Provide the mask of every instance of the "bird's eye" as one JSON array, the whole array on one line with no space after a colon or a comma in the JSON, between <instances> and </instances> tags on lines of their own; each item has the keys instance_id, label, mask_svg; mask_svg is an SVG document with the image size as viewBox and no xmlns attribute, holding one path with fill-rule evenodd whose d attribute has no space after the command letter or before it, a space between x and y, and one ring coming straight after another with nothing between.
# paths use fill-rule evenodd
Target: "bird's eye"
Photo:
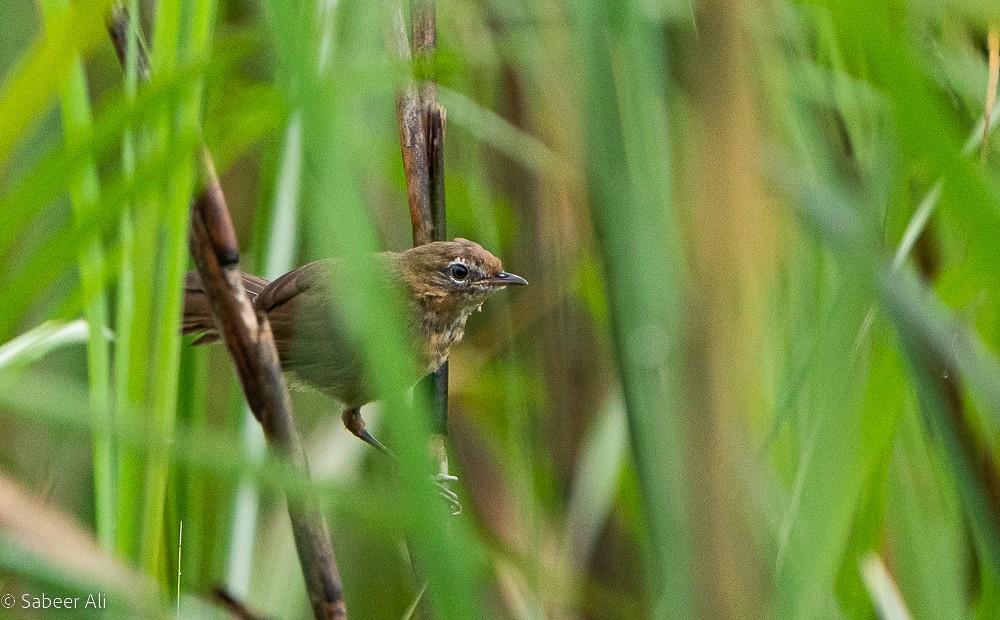
<instances>
[{"instance_id":1,"label":"bird's eye","mask_svg":"<svg viewBox=\"0 0 1000 620\"><path fill-rule=\"evenodd\" d=\"M461 263L454 263L449 266L449 272L452 278L456 280L463 280L469 276L469 270L467 266Z\"/></svg>"}]
</instances>

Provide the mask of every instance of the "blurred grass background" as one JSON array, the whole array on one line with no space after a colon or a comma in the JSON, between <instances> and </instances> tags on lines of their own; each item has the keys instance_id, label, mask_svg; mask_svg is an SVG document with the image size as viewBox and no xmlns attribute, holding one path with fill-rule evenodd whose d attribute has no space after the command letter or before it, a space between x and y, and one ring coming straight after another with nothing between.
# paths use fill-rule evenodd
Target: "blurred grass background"
<instances>
[{"instance_id":1,"label":"blurred grass background","mask_svg":"<svg viewBox=\"0 0 1000 620\"><path fill-rule=\"evenodd\" d=\"M987 31L1000 15L988 2L837 1L438 0L437 76L447 115L446 170L449 234L479 241L532 286L496 296L475 317L451 361L451 450L465 512L450 520L413 507L385 461L343 430L336 405L314 394L295 394L296 412L329 522L352 618L404 618L421 589L408 562L404 533L415 541L435 615L444 618L993 618L1000 615L1000 387L1000 189L995 139L978 158L987 94ZM0 592L19 597L0 617L227 617L207 604L212 586L223 585L254 609L277 618L309 617L309 610L284 508L284 491L306 483L266 455L223 348L191 349L177 333L189 200L198 183L195 151L200 133L216 158L248 271L272 277L320 256L409 247L410 233L393 93L397 69L383 40L393 2L131 1L132 11L152 48L151 83L137 88L134 67L122 73L104 28L108 0L0 0L0 343ZM21 609L21 595L84 596L105 593L108 612ZM374 404L364 414L389 446L413 445L415 425Z\"/></svg>"}]
</instances>

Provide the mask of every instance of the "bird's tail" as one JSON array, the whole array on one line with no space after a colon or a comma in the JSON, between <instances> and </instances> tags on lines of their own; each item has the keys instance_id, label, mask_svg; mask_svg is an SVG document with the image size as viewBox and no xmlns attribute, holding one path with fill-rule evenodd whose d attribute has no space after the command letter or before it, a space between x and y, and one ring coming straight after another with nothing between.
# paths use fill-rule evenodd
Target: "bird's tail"
<instances>
[{"instance_id":1,"label":"bird's tail","mask_svg":"<svg viewBox=\"0 0 1000 620\"><path fill-rule=\"evenodd\" d=\"M195 271L189 271L185 276L184 300L182 324L182 335L204 334L193 343L194 346L213 343L219 340L220 334L215 324L208 298L204 290L199 274ZM244 287L251 301L255 301L257 296L270 282L265 279L242 272Z\"/></svg>"}]
</instances>

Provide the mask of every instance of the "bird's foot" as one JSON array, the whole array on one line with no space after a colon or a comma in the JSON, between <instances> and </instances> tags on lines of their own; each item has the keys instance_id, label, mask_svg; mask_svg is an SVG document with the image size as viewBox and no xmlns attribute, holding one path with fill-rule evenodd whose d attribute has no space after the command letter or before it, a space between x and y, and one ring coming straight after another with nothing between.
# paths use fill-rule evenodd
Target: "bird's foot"
<instances>
[{"instance_id":1,"label":"bird's foot","mask_svg":"<svg viewBox=\"0 0 1000 620\"><path fill-rule=\"evenodd\" d=\"M457 494L449 487L449 483L458 481L458 477L445 473L439 473L432 476L432 482L437 488L439 494L447 505L450 513L454 516L462 513L462 507Z\"/></svg>"}]
</instances>

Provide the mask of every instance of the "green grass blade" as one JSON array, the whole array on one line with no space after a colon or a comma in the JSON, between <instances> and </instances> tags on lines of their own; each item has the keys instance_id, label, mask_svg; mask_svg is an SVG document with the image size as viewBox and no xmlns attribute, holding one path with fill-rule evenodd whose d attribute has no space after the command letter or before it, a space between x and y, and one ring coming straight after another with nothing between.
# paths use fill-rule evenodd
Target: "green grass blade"
<instances>
[{"instance_id":1,"label":"green grass blade","mask_svg":"<svg viewBox=\"0 0 1000 620\"><path fill-rule=\"evenodd\" d=\"M81 284L85 299L84 315L89 327L87 350L87 362L92 412L98 417L98 424L106 424L112 415L109 347L105 334L108 328L107 303L101 271L104 253L99 239L95 239L82 249L78 260ZM95 519L98 540L103 548L110 550L113 546L117 484L115 474L115 456L113 446L95 437L93 448ZM89 95L80 55L72 54L73 58L66 87L61 92L61 107L65 141L70 144L78 143L88 135L92 124ZM70 189L71 206L78 221L98 208L100 191L96 166L92 160L85 165L81 176ZM51 24L68 11L68 2L48 0L41 4L46 22Z\"/></svg>"},{"instance_id":2,"label":"green grass blade","mask_svg":"<svg viewBox=\"0 0 1000 620\"><path fill-rule=\"evenodd\" d=\"M640 502L648 531L649 572L646 578L652 597L652 614L656 617L686 617L692 613L693 565L691 527L685 503L676 501L689 493L689 477L684 457L684 425L681 418L677 364L682 349L682 314L679 294L683 287L678 262L678 240L672 235L668 164L663 161L662 146L641 141L665 134L646 134L637 141L637 134L630 133L628 123L642 127L640 136L654 128L664 132L665 126L649 123L648 112L661 109L663 95L642 86L661 83L653 75L662 75L662 66L627 45L630 30L647 45L646 52L652 54L661 42L639 15L639 6L592 1L581 5L575 16L579 23L586 95L588 187L609 291L609 304L616 361L623 390L632 452L641 492ZM621 54L628 56L628 73L619 76L610 61ZM658 278L643 278L635 265L657 265Z\"/></svg>"}]
</instances>

